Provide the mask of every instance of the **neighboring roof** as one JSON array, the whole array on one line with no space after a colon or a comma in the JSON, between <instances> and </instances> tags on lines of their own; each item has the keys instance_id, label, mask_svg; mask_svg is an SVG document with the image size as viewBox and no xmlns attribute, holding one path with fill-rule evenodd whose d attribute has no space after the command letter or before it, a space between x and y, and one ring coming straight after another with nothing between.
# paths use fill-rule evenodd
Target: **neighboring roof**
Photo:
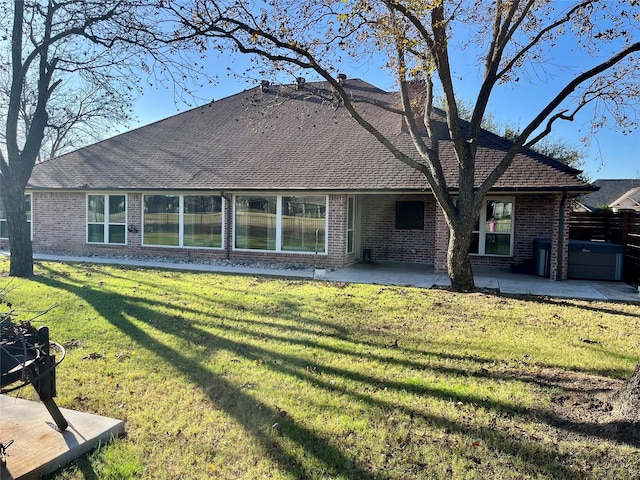
<instances>
[{"instance_id":1,"label":"neighboring roof","mask_svg":"<svg viewBox=\"0 0 640 480\"><path fill-rule=\"evenodd\" d=\"M636 187L628 191L620 197L612 202L609 206L615 211L627 210L631 210L640 212L640 187Z\"/></svg>"},{"instance_id":2,"label":"neighboring roof","mask_svg":"<svg viewBox=\"0 0 640 480\"><path fill-rule=\"evenodd\" d=\"M640 186L640 179L599 179L593 182L593 185L600 188L598 191L581 196L580 202L588 208L594 210L599 208L612 207L614 202L631 190Z\"/></svg>"},{"instance_id":3,"label":"neighboring roof","mask_svg":"<svg viewBox=\"0 0 640 480\"><path fill-rule=\"evenodd\" d=\"M355 122L338 102L331 100L332 95L327 83L308 83L302 91L290 86L272 86L263 93L260 88L251 89L94 144L35 166L27 189L94 189L161 190L165 189L256 190L342 190L346 191L423 190L428 187L425 179L417 172L394 158L383 145ZM494 189L531 191L544 190L588 191L593 188L576 177L581 172L542 155L530 151L518 154L513 164L496 184ZM397 114L365 103L362 107L364 118L373 118L372 122L406 153L416 159L415 149ZM484 132L479 138L476 171L479 177L489 172L510 146L510 142L492 133ZM397 94L383 91L361 80L346 80L347 89L352 96L373 103L391 106L397 105ZM441 112L436 112L440 130L445 136L439 143L440 154L448 184L456 189L457 163L451 141L446 138L446 125Z\"/></svg>"}]
</instances>

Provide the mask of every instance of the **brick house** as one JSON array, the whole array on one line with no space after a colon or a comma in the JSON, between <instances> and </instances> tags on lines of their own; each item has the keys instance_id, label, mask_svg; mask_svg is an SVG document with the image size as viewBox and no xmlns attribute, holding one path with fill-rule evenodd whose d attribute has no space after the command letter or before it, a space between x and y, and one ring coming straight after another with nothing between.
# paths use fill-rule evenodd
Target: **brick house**
<instances>
[{"instance_id":1,"label":"brick house","mask_svg":"<svg viewBox=\"0 0 640 480\"><path fill-rule=\"evenodd\" d=\"M79 254L110 254L269 260L341 267L362 260L431 263L436 271L446 271L447 225L424 177L400 162L333 101L325 83L275 87L264 83L259 87L208 104L100 142L37 165L27 187L34 251ZM576 177L580 172L532 151L521 153L485 199L472 248L474 265L506 267L532 259L533 238L552 237L551 278L566 278L569 198L594 189ZM365 115L375 112L373 124L408 154L415 149L397 114L372 105L397 105L397 94L386 92L355 78L344 82L354 98L365 99ZM477 175L488 172L509 146L509 141L485 131L478 140ZM447 180L455 192L456 162L441 111L434 113L443 132L439 145Z\"/></svg>"}]
</instances>

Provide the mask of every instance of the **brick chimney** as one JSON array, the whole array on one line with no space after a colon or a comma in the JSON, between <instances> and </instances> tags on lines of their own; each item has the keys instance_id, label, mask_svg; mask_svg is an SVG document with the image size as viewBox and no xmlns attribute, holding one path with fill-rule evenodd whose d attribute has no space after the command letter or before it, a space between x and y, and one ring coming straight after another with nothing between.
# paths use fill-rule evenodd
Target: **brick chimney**
<instances>
[{"instance_id":1,"label":"brick chimney","mask_svg":"<svg viewBox=\"0 0 640 480\"><path fill-rule=\"evenodd\" d=\"M412 109L414 113L417 125L421 130L425 130L424 115L428 92L428 86L426 80L408 80L406 83ZM404 118L402 121L402 130L407 131L408 127ZM402 107L401 100L399 97L400 107Z\"/></svg>"}]
</instances>

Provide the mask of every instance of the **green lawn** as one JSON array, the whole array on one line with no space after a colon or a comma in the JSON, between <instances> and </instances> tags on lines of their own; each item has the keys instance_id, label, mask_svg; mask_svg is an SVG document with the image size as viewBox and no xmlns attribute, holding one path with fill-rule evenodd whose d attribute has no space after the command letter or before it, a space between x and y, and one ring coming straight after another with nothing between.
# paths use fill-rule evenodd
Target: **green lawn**
<instances>
[{"instance_id":1,"label":"green lawn","mask_svg":"<svg viewBox=\"0 0 640 480\"><path fill-rule=\"evenodd\" d=\"M193 479L210 478L233 479L347 479L429 479L628 478L629 472L640 472L640 449L635 442L615 442L597 428L585 435L584 426L561 420L553 408L552 397L562 391L551 378L563 372L622 380L632 373L640 352L640 309L634 305L545 299L511 299L484 293L456 294L445 291L224 275L40 262L33 280L13 279L8 297L22 320L59 302L59 306L35 323L50 325L53 340L69 345L67 357L58 369L58 405L126 420L128 436L111 442L54 475L53 479ZM17 394L32 399L31 387ZM1 261L0 270L8 272L8 262Z\"/></svg>"}]
</instances>

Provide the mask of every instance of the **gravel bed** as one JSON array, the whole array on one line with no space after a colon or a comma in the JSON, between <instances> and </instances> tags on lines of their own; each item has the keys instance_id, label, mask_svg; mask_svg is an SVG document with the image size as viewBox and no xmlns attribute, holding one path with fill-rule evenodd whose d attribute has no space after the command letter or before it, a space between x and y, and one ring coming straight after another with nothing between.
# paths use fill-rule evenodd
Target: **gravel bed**
<instances>
[{"instance_id":1,"label":"gravel bed","mask_svg":"<svg viewBox=\"0 0 640 480\"><path fill-rule=\"evenodd\" d=\"M283 270L306 271L314 271L313 265L306 265L296 262L285 263L281 262L258 261L250 258L241 260L211 259L191 257L188 256L181 258L162 256L117 255L105 254L88 254L80 255L69 252L58 252L40 251L34 254L53 255L58 256L62 258L67 257L78 257L85 258L98 262L103 259L111 264L115 261L130 262L144 262L163 263L177 265L183 264L216 266L225 267L239 267L261 269Z\"/></svg>"}]
</instances>

